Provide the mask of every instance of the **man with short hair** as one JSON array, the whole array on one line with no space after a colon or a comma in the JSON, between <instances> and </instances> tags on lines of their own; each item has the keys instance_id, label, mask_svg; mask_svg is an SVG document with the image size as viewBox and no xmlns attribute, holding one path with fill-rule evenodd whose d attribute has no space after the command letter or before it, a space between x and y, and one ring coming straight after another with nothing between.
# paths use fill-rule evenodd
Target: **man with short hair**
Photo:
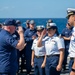
<instances>
[{"instance_id":1,"label":"man with short hair","mask_svg":"<svg viewBox=\"0 0 75 75\"><path fill-rule=\"evenodd\" d=\"M16 21L13 19L9 19L5 20L3 28L0 33L0 74L3 75L16 75L17 69L18 68L17 65L17 56L16 49L22 50L24 47L24 43L25 43L24 39L23 30L21 26L18 27L18 33L20 37L20 38L21 39L17 40L11 35L15 32L16 28Z\"/></svg>"},{"instance_id":2,"label":"man with short hair","mask_svg":"<svg viewBox=\"0 0 75 75\"><path fill-rule=\"evenodd\" d=\"M66 70L66 66L67 62L68 52L70 41L70 39L72 35L72 28L73 28L69 23L69 21L66 25L66 28L63 29L61 35L64 40L65 44L65 51L63 64L63 70L65 71Z\"/></svg>"},{"instance_id":3,"label":"man with short hair","mask_svg":"<svg viewBox=\"0 0 75 75\"><path fill-rule=\"evenodd\" d=\"M71 8L68 8L67 10L67 14L68 22L69 22L71 26L73 26L72 34L70 42L69 51L70 60L69 67L70 71L70 75L75 75L75 9Z\"/></svg>"},{"instance_id":4,"label":"man with short hair","mask_svg":"<svg viewBox=\"0 0 75 75\"><path fill-rule=\"evenodd\" d=\"M31 68L31 56L32 52L31 48L33 41L36 37L36 33L35 24L34 20L31 20L29 23L30 28L26 30L24 34L25 40L27 44L25 48L25 53L26 65L27 74L30 74Z\"/></svg>"}]
</instances>

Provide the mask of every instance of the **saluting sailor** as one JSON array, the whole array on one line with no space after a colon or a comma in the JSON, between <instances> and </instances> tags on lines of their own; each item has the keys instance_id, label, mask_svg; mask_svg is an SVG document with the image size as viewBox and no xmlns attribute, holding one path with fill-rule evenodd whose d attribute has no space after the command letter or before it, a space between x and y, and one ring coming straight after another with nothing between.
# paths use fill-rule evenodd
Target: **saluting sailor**
<instances>
[{"instance_id":1,"label":"saluting sailor","mask_svg":"<svg viewBox=\"0 0 75 75\"><path fill-rule=\"evenodd\" d=\"M42 43L43 45L38 47L39 37L40 37L42 32L43 32L45 27L42 25L38 25L36 28L38 37L33 41L32 48L32 58L31 65L34 66L34 74L37 75L45 75L45 67L44 69L45 65L45 60L46 62L45 53L46 53L44 43L45 40L43 36Z\"/></svg>"},{"instance_id":2,"label":"saluting sailor","mask_svg":"<svg viewBox=\"0 0 75 75\"><path fill-rule=\"evenodd\" d=\"M48 36L45 37L46 41L45 42L46 56L46 67L45 65L46 71L46 75L60 75L60 72L62 68L62 65L64 57L64 51L65 45L64 47L64 42L63 38L59 38L58 35L59 35L58 32L57 27L55 23L51 23L46 26L47 30ZM41 35L40 39L42 39L43 35ZM43 32L42 34L44 34ZM41 40L40 41L41 43Z\"/></svg>"},{"instance_id":3,"label":"saluting sailor","mask_svg":"<svg viewBox=\"0 0 75 75\"><path fill-rule=\"evenodd\" d=\"M72 34L70 42L69 51L70 60L69 65L70 75L75 75L75 9L71 8L68 8L67 11L67 18L70 24L70 25L74 27L72 31Z\"/></svg>"},{"instance_id":4,"label":"saluting sailor","mask_svg":"<svg viewBox=\"0 0 75 75\"><path fill-rule=\"evenodd\" d=\"M4 21L6 22L3 23L3 28L0 33L0 75L16 75L17 69L18 69L17 56L17 52L15 51L20 50L21 51L24 47L24 42L25 44L24 39L23 30L21 26L18 26L18 33L20 37L19 40L13 37L12 34L15 32L17 24L16 26L16 20L12 19L8 19Z\"/></svg>"}]
</instances>

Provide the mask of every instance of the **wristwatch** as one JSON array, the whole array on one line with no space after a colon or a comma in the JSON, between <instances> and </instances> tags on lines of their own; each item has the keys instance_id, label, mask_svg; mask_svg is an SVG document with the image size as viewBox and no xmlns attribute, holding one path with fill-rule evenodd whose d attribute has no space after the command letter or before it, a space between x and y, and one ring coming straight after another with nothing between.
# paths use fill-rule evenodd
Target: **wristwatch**
<instances>
[{"instance_id":1,"label":"wristwatch","mask_svg":"<svg viewBox=\"0 0 75 75\"><path fill-rule=\"evenodd\" d=\"M75 69L72 68L72 71L75 72Z\"/></svg>"}]
</instances>

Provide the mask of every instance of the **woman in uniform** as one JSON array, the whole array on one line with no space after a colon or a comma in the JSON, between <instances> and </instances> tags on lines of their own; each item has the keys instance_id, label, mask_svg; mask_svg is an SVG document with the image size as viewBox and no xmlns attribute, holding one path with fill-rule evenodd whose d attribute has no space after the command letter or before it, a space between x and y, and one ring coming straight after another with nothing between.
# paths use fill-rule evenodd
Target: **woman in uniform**
<instances>
[{"instance_id":1,"label":"woman in uniform","mask_svg":"<svg viewBox=\"0 0 75 75\"><path fill-rule=\"evenodd\" d=\"M41 34L45 27L42 25L40 25L36 27L37 32L37 36L39 36L33 41L32 48L32 56L31 65L34 66L34 74L37 75L45 75L45 67L44 69L45 65L46 58L45 55L46 51L45 50L45 46L43 45L41 47L37 47L38 43L38 40L41 35ZM43 37L42 42L43 43L44 43L45 39Z\"/></svg>"},{"instance_id":2,"label":"woman in uniform","mask_svg":"<svg viewBox=\"0 0 75 75\"><path fill-rule=\"evenodd\" d=\"M55 23L51 23L46 26L46 27L48 35L48 36L45 37L46 41L45 42L46 56L46 67L45 65L46 71L46 75L60 75L60 72L62 68L62 65L64 57L64 51L65 45L64 47L64 42L63 38L59 38L58 35L59 35L58 32L57 27ZM43 37L44 33L43 31L42 34L39 39L38 46L40 46L42 44L41 41Z\"/></svg>"}]
</instances>

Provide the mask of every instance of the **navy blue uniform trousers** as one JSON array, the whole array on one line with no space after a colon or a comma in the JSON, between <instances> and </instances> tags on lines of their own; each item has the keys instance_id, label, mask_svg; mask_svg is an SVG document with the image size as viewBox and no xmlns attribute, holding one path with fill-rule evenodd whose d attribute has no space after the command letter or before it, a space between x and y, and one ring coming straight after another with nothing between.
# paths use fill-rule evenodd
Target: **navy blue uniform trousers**
<instances>
[{"instance_id":1,"label":"navy blue uniform trousers","mask_svg":"<svg viewBox=\"0 0 75 75\"><path fill-rule=\"evenodd\" d=\"M53 56L48 56L46 59L46 68L45 66L46 71L46 75L60 75L60 71L57 71L56 68L58 64L59 60L59 56L51 55Z\"/></svg>"},{"instance_id":2,"label":"navy blue uniform trousers","mask_svg":"<svg viewBox=\"0 0 75 75\"><path fill-rule=\"evenodd\" d=\"M45 75L45 68L41 68L41 66L44 60L44 57L37 57L39 58L35 57L34 60L34 75Z\"/></svg>"},{"instance_id":3,"label":"navy blue uniform trousers","mask_svg":"<svg viewBox=\"0 0 75 75\"><path fill-rule=\"evenodd\" d=\"M74 58L70 58L69 65L69 72L71 72L73 63L74 63Z\"/></svg>"},{"instance_id":4,"label":"navy blue uniform trousers","mask_svg":"<svg viewBox=\"0 0 75 75\"><path fill-rule=\"evenodd\" d=\"M0 75L15 75L17 74L12 72L10 73L0 73Z\"/></svg>"}]
</instances>

